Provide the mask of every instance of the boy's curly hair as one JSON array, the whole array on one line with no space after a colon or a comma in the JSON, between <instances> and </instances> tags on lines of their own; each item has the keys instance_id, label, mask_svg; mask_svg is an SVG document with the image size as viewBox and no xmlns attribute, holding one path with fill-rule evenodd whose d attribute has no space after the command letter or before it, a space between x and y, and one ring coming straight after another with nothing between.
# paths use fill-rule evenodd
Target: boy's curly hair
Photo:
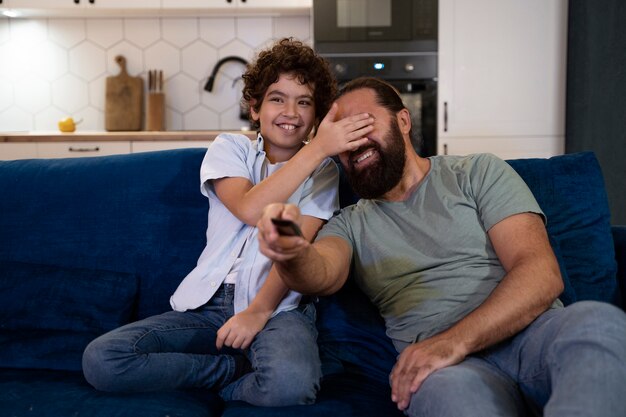
<instances>
[{"instance_id":1,"label":"boy's curly hair","mask_svg":"<svg viewBox=\"0 0 626 417\"><path fill-rule=\"evenodd\" d=\"M278 81L280 74L290 73L295 75L298 81L311 87L315 106L316 128L330 108L337 91L337 83L330 70L328 62L316 53L312 48L293 38L283 38L272 46L260 52L254 62L248 66L246 71L243 75L244 85L242 96L243 105L249 108L253 99L254 101L253 109L259 113L266 92L270 85ZM256 130L260 127L259 122L253 120L250 116L251 128Z\"/></svg>"}]
</instances>

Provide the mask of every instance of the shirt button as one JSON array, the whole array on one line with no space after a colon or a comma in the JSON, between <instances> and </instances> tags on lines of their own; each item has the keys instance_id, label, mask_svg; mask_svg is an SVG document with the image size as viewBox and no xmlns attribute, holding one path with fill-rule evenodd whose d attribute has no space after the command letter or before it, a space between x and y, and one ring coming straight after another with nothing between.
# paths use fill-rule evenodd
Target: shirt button
<instances>
[{"instance_id":1,"label":"shirt button","mask_svg":"<svg viewBox=\"0 0 626 417\"><path fill-rule=\"evenodd\" d=\"M212 282L209 284L213 287L217 286L216 285L216 282Z\"/></svg>"}]
</instances>

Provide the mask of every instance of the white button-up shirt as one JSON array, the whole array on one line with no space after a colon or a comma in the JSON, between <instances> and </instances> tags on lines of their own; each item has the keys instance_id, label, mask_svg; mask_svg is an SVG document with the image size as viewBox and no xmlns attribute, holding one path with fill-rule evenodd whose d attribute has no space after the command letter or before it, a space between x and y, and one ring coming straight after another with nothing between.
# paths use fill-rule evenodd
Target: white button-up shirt
<instances>
[{"instance_id":1,"label":"white button-up shirt","mask_svg":"<svg viewBox=\"0 0 626 417\"><path fill-rule=\"evenodd\" d=\"M171 307L177 311L184 311L200 307L211 299L230 271L239 256L242 260L236 279L234 307L235 313L241 312L249 305L263 284L273 263L259 251L256 228L240 221L224 206L216 194L211 180L229 177L241 177L249 179L255 185L265 178L267 161L261 134L254 142L244 135L223 133L218 136L210 146L203 160L200 171L201 193L209 198L208 224L206 233L207 245L201 254L196 267L186 276L170 299ZM287 201L300 207L302 214L328 220L339 206L337 190L338 186L338 169L332 159L326 159L298 188ZM302 295L291 290L280 303L274 314L297 307Z\"/></svg>"}]
</instances>

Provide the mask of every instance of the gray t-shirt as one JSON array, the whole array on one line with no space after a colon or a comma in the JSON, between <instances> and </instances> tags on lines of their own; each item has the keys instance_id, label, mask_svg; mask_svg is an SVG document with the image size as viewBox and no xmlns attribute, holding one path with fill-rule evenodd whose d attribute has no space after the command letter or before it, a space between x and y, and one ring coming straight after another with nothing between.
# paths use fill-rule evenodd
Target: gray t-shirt
<instances>
[{"instance_id":1,"label":"gray t-shirt","mask_svg":"<svg viewBox=\"0 0 626 417\"><path fill-rule=\"evenodd\" d=\"M525 212L543 214L527 185L507 163L489 154L478 154L464 157L450 156L431 156L431 169L406 201L398 202L362 199L356 204L346 208L330 220L320 232L318 237L339 236L351 244L354 277L359 286L378 308L386 323L388 336L393 339L397 349L415 341L425 339L450 327L482 303L506 274L486 233L494 225L508 216Z\"/></svg>"}]
</instances>

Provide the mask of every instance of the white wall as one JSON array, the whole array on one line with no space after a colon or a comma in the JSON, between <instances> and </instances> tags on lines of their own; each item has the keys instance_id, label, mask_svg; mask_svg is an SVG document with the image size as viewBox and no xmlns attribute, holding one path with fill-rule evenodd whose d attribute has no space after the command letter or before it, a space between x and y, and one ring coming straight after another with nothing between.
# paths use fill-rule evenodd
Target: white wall
<instances>
[{"instance_id":1,"label":"white wall","mask_svg":"<svg viewBox=\"0 0 626 417\"><path fill-rule=\"evenodd\" d=\"M221 57L236 55L251 60L256 52L282 36L292 36L311 44L310 16L285 16L281 17L243 17L68 19L18 19L0 18L0 132L55 130L57 121L65 116L83 120L80 131L104 131L105 80L107 76L118 75L119 69L113 58L120 53L126 57L129 75L147 77L147 70L160 68L164 73L164 90L166 97L166 130L214 130L238 129L247 123L239 120L239 101L242 85L238 80L244 69L243 65L232 61L224 65L217 77L213 93L204 92L203 88L212 68Z\"/></svg>"}]
</instances>

